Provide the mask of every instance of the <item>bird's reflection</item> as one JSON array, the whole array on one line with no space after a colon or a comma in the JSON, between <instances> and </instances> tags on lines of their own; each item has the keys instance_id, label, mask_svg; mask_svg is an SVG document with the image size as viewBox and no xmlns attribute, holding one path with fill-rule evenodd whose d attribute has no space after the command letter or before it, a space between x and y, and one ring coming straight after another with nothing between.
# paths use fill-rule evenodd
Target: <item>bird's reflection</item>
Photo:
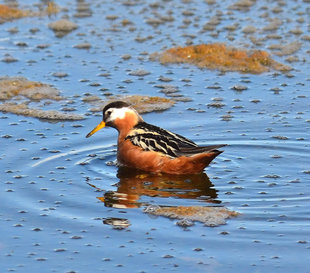
<instances>
[{"instance_id":1,"label":"bird's reflection","mask_svg":"<svg viewBox=\"0 0 310 273\"><path fill-rule=\"evenodd\" d=\"M158 197L166 198L171 197L183 199L196 199L203 200L206 202L219 203L221 202L216 200L217 192L213 187L213 185L206 174L204 173L188 175L179 175L157 174L148 173L124 167L120 167L118 171L117 176L120 181L116 183L117 189L116 191L106 191L96 188L93 184L87 183L104 193L103 196L96 197L100 200L108 207L123 208L132 208L147 204L140 202L141 196Z\"/></svg>"},{"instance_id":2,"label":"bird's reflection","mask_svg":"<svg viewBox=\"0 0 310 273\"><path fill-rule=\"evenodd\" d=\"M235 217L239 214L218 204L222 203L217 199L217 191L205 173L190 175L178 175L156 174L147 173L132 169L121 167L118 171L117 176L119 180L115 185L118 188L114 191L106 191L93 185L88 181L89 185L95 188L97 192L102 192L102 196L96 197L108 207L121 208L137 208L143 206L144 212L150 215L167 217L171 219L178 219L177 224L184 228L191 226L195 221L201 222L206 226L215 226L225 224L227 218ZM124 218L110 218L103 218L103 224L110 225L115 229L123 229L128 228L131 224L129 220ZM155 199L156 205L154 205L153 198L150 203L141 201L145 196L158 198ZM172 198L170 205L165 204L161 198ZM193 202L190 200L199 200L199 202Z\"/></svg>"}]
</instances>

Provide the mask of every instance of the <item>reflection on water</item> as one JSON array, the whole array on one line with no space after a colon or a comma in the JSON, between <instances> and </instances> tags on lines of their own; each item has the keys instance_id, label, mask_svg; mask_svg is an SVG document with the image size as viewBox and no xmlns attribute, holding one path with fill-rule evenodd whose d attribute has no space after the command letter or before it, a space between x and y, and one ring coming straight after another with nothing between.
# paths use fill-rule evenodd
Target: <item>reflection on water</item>
<instances>
[{"instance_id":1,"label":"reflection on water","mask_svg":"<svg viewBox=\"0 0 310 273\"><path fill-rule=\"evenodd\" d=\"M206 173L186 175L152 174L124 167L120 167L117 174L119 182L114 185L117 187L116 191L106 191L95 186L88 181L87 183L98 191L103 193L103 196L98 196L97 199L103 202L106 207L121 208L135 208L144 207L144 212L149 214L168 217L174 219L181 219L184 227L192 224L187 221L199 221L213 226L225 223L225 219L229 217L237 214L219 206L221 201L217 200L217 192ZM190 199L202 201L205 206L195 206L168 205L162 204L152 205L146 202L141 201L142 196L165 198ZM117 228L127 228L129 225L123 218L120 225L120 219L104 219L103 223L111 225ZM161 200L157 198L157 203ZM126 225L122 224L126 222Z\"/></svg>"},{"instance_id":2,"label":"reflection on water","mask_svg":"<svg viewBox=\"0 0 310 273\"><path fill-rule=\"evenodd\" d=\"M33 102L27 106L44 110L55 110L86 116L86 120L78 122L43 123L36 119L2 112L0 118L0 233L0 256L1 272L129 272L274 272L309 272L309 246L310 176L309 155L310 139L309 74L309 1L177 1L118 1L102 1L96 0L56 1L62 12L52 17L31 17L4 23L0 32L1 76L15 77L20 75L32 81L53 85L66 100ZM145 114L145 120L188 137L200 144L229 143L224 154L207 171L216 189L206 180L186 182L164 176L155 178L116 177L117 167L111 163L116 157L116 131L109 128L93 139L85 141L84 136L101 116L89 102L125 95L145 95L172 98L178 102L167 112ZM220 72L200 69L189 65L161 65L148 59L153 52L161 52L171 47L223 42L230 46L256 50L267 49L277 61L295 67L289 74L269 72L258 75ZM225 209L226 207L242 212L242 216L227 221L228 225L215 228L207 228L198 222L188 233L175 226L181 219L171 221L156 214L185 217L194 223L194 214L207 215L207 208ZM65 18L80 28L57 40L48 24ZM0 3L19 2L22 9L41 10L38 0L7 0ZM113 228L126 226L130 232L116 232ZM134 209L112 209L116 205ZM86 176L96 189L85 183ZM20 96L16 103L27 102Z\"/></svg>"},{"instance_id":3,"label":"reflection on water","mask_svg":"<svg viewBox=\"0 0 310 273\"><path fill-rule=\"evenodd\" d=\"M130 221L128 219L122 218L108 217L110 218L104 218L103 220L103 224L109 225L113 226L114 229L124 229L130 226Z\"/></svg>"},{"instance_id":4,"label":"reflection on water","mask_svg":"<svg viewBox=\"0 0 310 273\"><path fill-rule=\"evenodd\" d=\"M213 203L220 203L220 201L215 200L217 196L217 191L213 187L213 185L205 173L190 175L179 175L157 174L148 173L128 168L122 167L118 170L117 176L119 180L115 185L118 189L115 191L108 191L106 192L102 189L95 188L105 193L97 198L106 204L104 206L119 208L132 208L139 207L142 205L148 205L139 201L141 196L158 197L166 198L170 197L186 199L198 199ZM89 183L88 184L94 187L96 187Z\"/></svg>"}]
</instances>

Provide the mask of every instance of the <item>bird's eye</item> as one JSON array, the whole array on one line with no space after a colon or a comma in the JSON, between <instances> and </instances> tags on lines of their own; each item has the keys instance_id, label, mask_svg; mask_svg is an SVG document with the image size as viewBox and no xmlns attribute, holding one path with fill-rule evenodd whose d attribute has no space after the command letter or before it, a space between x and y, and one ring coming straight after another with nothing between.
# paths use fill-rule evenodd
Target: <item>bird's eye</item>
<instances>
[{"instance_id":1,"label":"bird's eye","mask_svg":"<svg viewBox=\"0 0 310 273\"><path fill-rule=\"evenodd\" d=\"M112 112L111 110L110 110L106 112L106 116L110 116Z\"/></svg>"}]
</instances>

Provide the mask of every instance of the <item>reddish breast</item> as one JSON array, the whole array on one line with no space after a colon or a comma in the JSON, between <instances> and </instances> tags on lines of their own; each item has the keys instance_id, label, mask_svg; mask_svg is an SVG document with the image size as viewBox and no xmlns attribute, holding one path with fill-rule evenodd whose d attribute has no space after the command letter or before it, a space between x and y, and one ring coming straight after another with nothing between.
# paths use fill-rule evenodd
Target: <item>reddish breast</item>
<instances>
[{"instance_id":1,"label":"reddish breast","mask_svg":"<svg viewBox=\"0 0 310 273\"><path fill-rule=\"evenodd\" d=\"M216 155L215 153L204 153L189 157L182 156L177 158L173 158L164 155L158 152L150 151L145 151L141 148L132 144L130 140L119 139L118 148L118 161L123 165L150 172L158 173L162 172L172 174L190 174L202 172L205 167L213 160Z\"/></svg>"}]
</instances>

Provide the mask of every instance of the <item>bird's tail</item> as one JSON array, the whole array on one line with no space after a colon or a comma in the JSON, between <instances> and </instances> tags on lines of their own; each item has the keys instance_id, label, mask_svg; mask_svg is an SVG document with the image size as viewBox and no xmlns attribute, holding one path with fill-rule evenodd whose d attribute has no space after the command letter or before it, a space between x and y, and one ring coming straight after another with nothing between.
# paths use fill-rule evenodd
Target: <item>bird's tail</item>
<instances>
[{"instance_id":1,"label":"bird's tail","mask_svg":"<svg viewBox=\"0 0 310 273\"><path fill-rule=\"evenodd\" d=\"M178 156L191 156L204 153L210 153L214 154L214 158L218 155L224 151L220 151L216 149L226 146L228 144L217 144L219 145L215 145L203 146L195 147L183 148L178 151Z\"/></svg>"}]
</instances>

